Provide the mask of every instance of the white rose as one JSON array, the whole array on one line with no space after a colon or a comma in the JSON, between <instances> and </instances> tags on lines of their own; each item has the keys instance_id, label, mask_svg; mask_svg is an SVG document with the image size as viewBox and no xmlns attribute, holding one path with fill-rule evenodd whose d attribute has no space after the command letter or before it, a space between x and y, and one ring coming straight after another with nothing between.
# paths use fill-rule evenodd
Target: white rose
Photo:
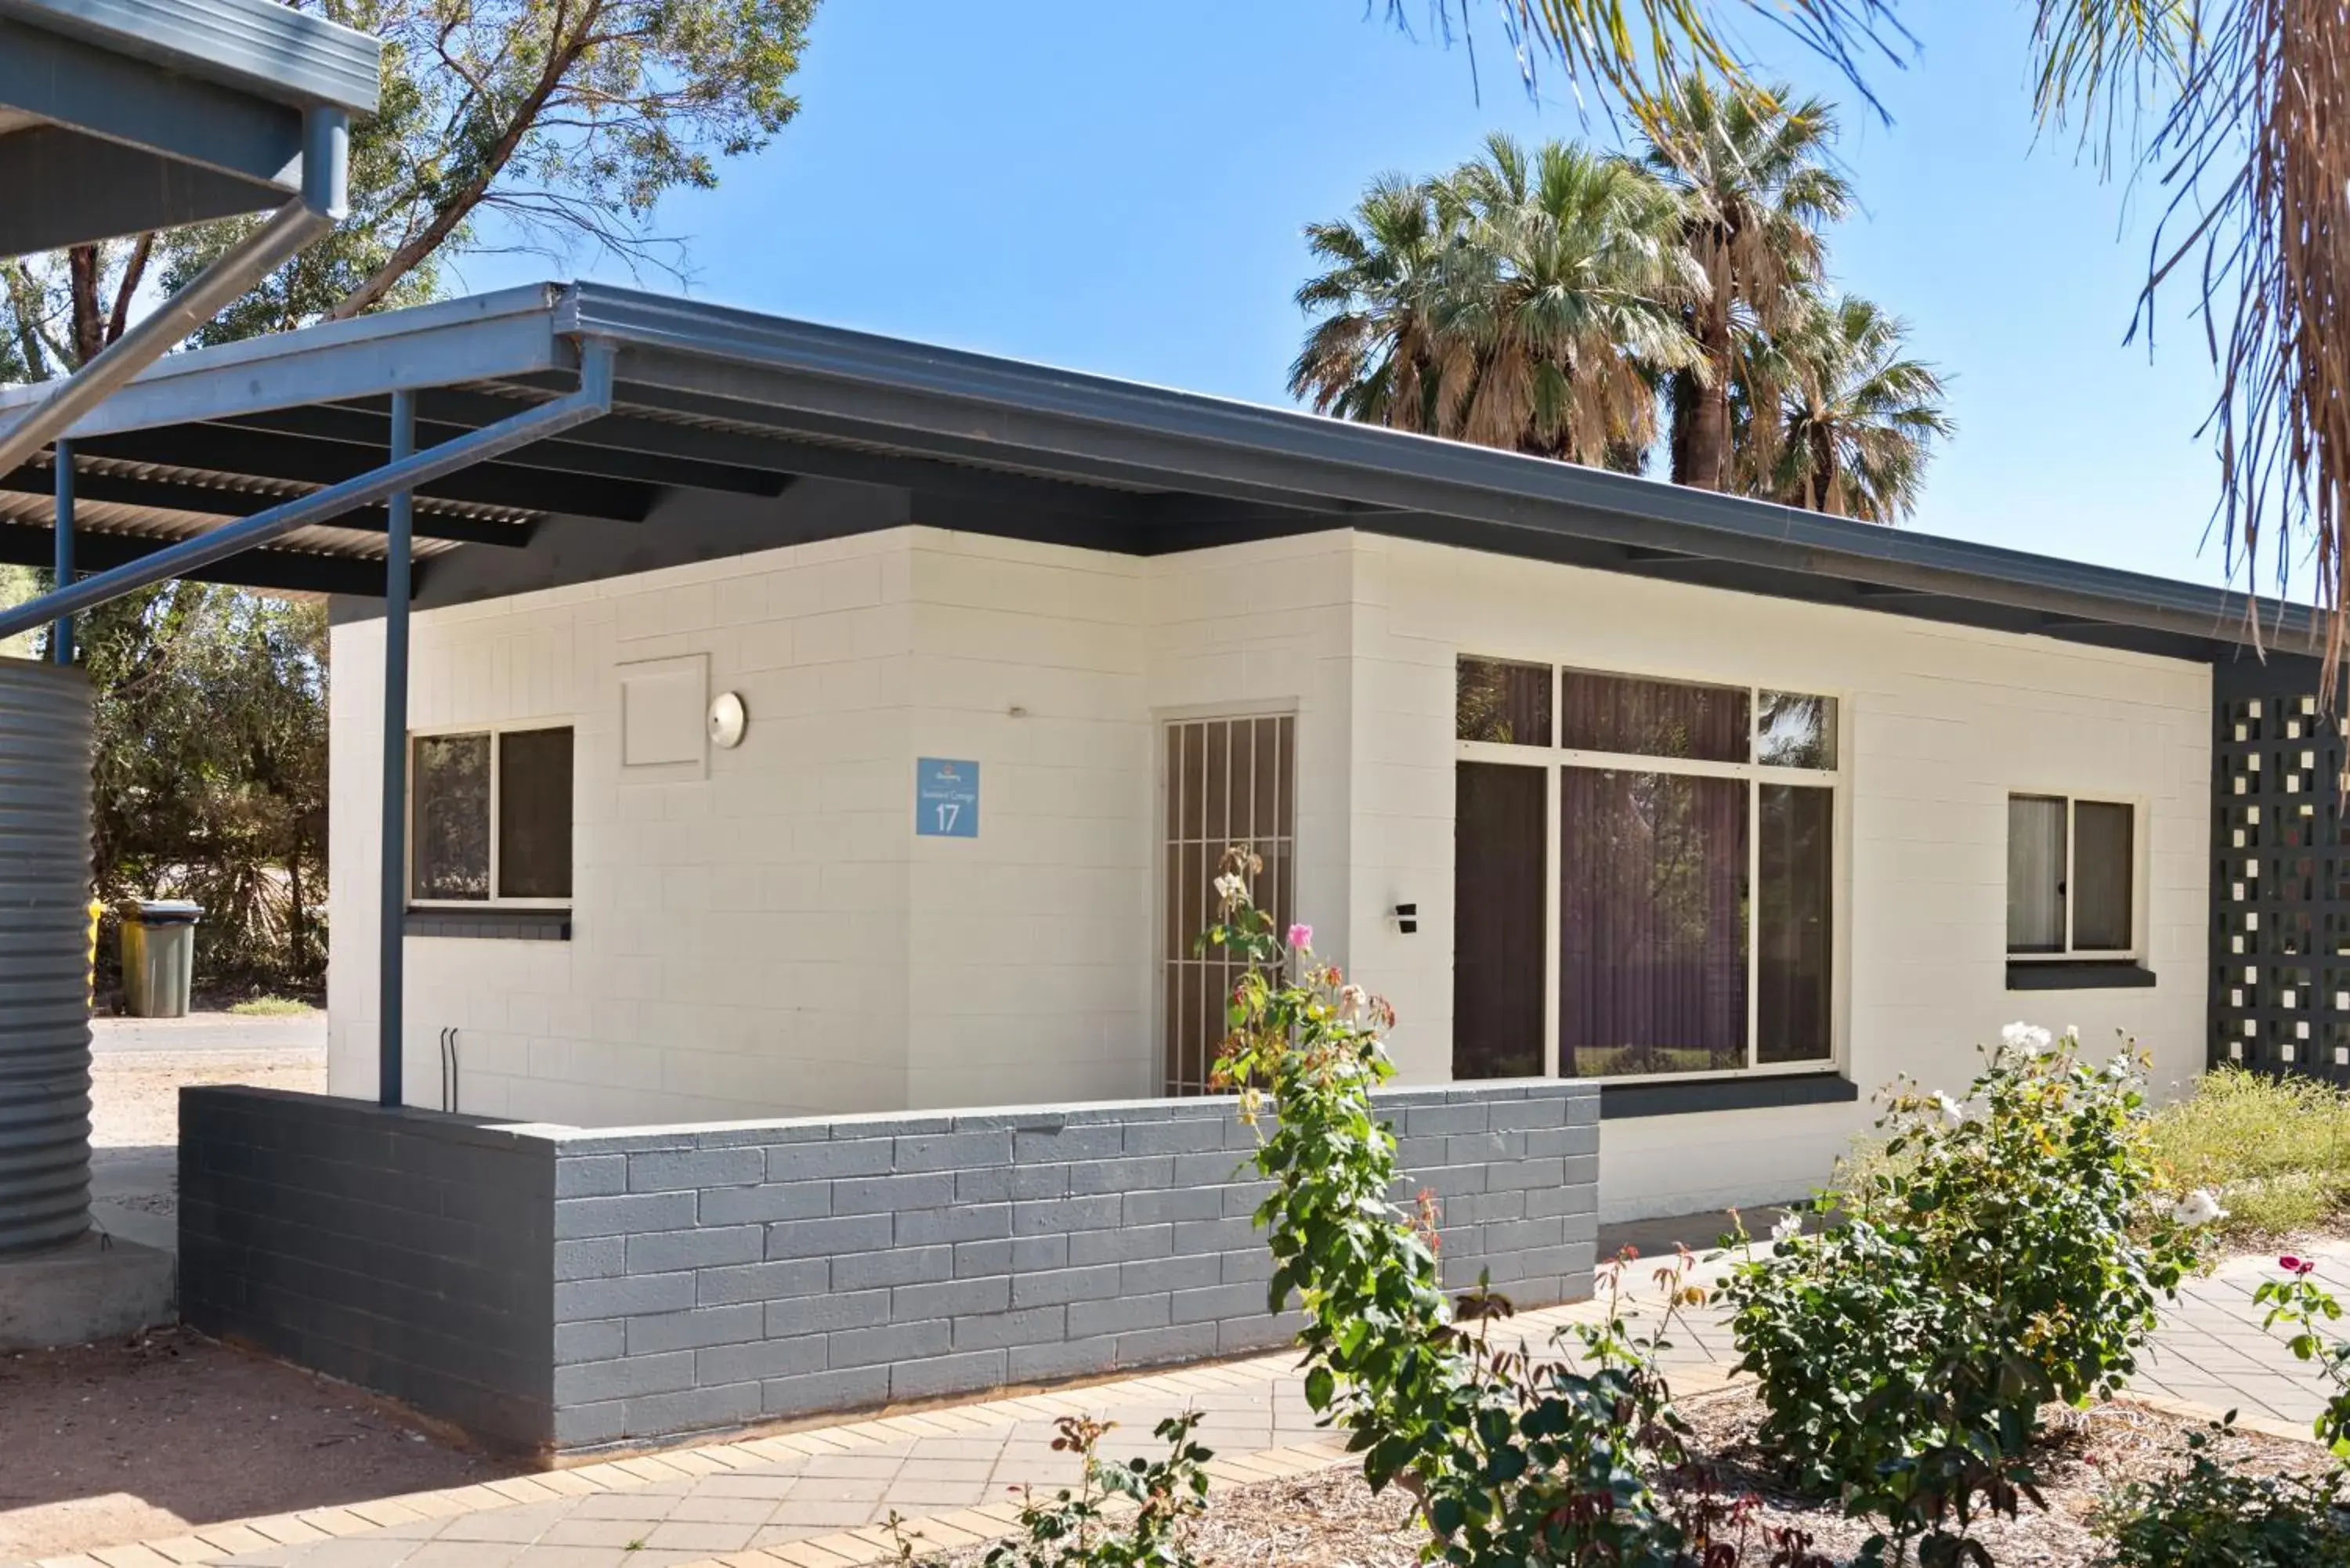
<instances>
[{"instance_id":1,"label":"white rose","mask_svg":"<svg viewBox=\"0 0 2350 1568\"><path fill-rule=\"evenodd\" d=\"M1802 1221L1800 1216L1792 1212L1783 1216L1771 1229L1771 1239L1774 1244L1783 1244L1798 1237L1802 1231Z\"/></svg>"},{"instance_id":2,"label":"white rose","mask_svg":"<svg viewBox=\"0 0 2350 1568\"><path fill-rule=\"evenodd\" d=\"M2044 1054L2053 1045L2054 1038L2047 1029L2018 1021L2003 1027L2000 1035L2004 1045L2023 1051L2033 1056Z\"/></svg>"},{"instance_id":3,"label":"white rose","mask_svg":"<svg viewBox=\"0 0 2350 1568\"><path fill-rule=\"evenodd\" d=\"M2187 1194L2172 1209L2172 1217L2175 1222L2189 1228L2199 1228L2227 1218L2229 1213L2220 1204L2215 1194L2207 1189L2198 1189Z\"/></svg>"}]
</instances>

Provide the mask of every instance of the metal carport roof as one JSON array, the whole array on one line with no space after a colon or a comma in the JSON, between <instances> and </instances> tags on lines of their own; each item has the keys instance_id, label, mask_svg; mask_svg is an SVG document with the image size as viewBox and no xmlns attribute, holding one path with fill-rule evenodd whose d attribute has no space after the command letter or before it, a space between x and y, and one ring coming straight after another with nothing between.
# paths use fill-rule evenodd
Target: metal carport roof
<instances>
[{"instance_id":1,"label":"metal carport roof","mask_svg":"<svg viewBox=\"0 0 2350 1568\"><path fill-rule=\"evenodd\" d=\"M348 114L372 114L378 102L380 47L376 40L272 0L0 0L0 256L274 208L299 192L306 109L326 106Z\"/></svg>"},{"instance_id":2,"label":"metal carport roof","mask_svg":"<svg viewBox=\"0 0 2350 1568\"><path fill-rule=\"evenodd\" d=\"M417 603L426 607L908 519L1147 555L1338 525L1747 591L2202 659L2252 639L2243 596L2186 583L1825 515L1517 454L592 284L548 283L176 356L155 366L73 427L85 547L92 565L127 557L379 464L388 448L390 392L413 389L424 447L572 390L582 341L615 348L615 402L608 416L419 489ZM380 513L305 529L222 565L221 575L258 587L381 594ZM47 459L0 477L0 559L47 559ZM2263 639L2306 647L2311 611L2262 604ZM850 505L855 495L896 497L897 505ZM21 395L0 393L0 425Z\"/></svg>"}]
</instances>

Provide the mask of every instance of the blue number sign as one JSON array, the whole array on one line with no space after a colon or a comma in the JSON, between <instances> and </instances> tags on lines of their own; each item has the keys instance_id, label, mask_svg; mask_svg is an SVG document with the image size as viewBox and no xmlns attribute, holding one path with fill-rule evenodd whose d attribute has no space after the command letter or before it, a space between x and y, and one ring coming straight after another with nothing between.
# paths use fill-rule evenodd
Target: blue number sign
<instances>
[{"instance_id":1,"label":"blue number sign","mask_svg":"<svg viewBox=\"0 0 2350 1568\"><path fill-rule=\"evenodd\" d=\"M979 831L979 764L974 762L924 757L918 761L916 825L918 836L976 838Z\"/></svg>"}]
</instances>

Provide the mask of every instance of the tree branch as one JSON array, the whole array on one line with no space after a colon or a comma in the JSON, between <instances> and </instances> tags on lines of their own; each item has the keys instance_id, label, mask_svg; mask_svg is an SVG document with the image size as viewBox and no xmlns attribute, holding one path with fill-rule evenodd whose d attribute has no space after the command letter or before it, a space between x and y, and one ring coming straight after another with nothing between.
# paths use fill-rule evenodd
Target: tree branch
<instances>
[{"instance_id":1,"label":"tree branch","mask_svg":"<svg viewBox=\"0 0 2350 1568\"><path fill-rule=\"evenodd\" d=\"M509 163L586 48L591 35L588 28L564 42L568 5L558 6L546 58L530 92L516 105L507 123L483 157L472 178L437 206L431 220L402 243L380 267L326 314L328 320L350 319L380 303L401 278L430 256L480 203L494 181ZM595 16L592 8L587 19L591 29Z\"/></svg>"},{"instance_id":2,"label":"tree branch","mask_svg":"<svg viewBox=\"0 0 2350 1568\"><path fill-rule=\"evenodd\" d=\"M116 291L116 296L105 328L105 342L109 345L119 340L126 330L130 305L151 258L156 236L153 231L140 234Z\"/></svg>"}]
</instances>

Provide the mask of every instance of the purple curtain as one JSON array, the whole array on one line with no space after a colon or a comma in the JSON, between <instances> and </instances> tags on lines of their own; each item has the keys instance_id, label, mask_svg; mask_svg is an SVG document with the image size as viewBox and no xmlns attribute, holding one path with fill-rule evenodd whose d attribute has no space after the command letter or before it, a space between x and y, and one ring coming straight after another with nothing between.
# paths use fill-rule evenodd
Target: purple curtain
<instances>
[{"instance_id":1,"label":"purple curtain","mask_svg":"<svg viewBox=\"0 0 2350 1568\"><path fill-rule=\"evenodd\" d=\"M1561 773L1561 1073L1586 1076L1731 1070L1746 1065L1748 857L1746 784L1742 780L1567 767Z\"/></svg>"},{"instance_id":2,"label":"purple curtain","mask_svg":"<svg viewBox=\"0 0 2350 1568\"><path fill-rule=\"evenodd\" d=\"M1565 672L1562 687L1563 745L1572 749L1734 763L1750 761L1750 694L1745 691L1569 670Z\"/></svg>"}]
</instances>

